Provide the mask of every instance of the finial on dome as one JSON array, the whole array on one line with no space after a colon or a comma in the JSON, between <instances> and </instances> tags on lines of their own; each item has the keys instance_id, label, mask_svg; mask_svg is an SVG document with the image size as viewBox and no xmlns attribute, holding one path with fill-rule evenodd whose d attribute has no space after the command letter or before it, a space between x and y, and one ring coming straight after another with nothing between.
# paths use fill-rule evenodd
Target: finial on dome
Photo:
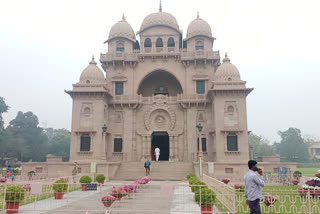
<instances>
[{"instance_id":1,"label":"finial on dome","mask_svg":"<svg viewBox=\"0 0 320 214\"><path fill-rule=\"evenodd\" d=\"M159 11L160 12L162 12L162 4L161 0L160 0Z\"/></svg>"},{"instance_id":2,"label":"finial on dome","mask_svg":"<svg viewBox=\"0 0 320 214\"><path fill-rule=\"evenodd\" d=\"M199 11L197 11L197 18L199 18Z\"/></svg>"},{"instance_id":3,"label":"finial on dome","mask_svg":"<svg viewBox=\"0 0 320 214\"><path fill-rule=\"evenodd\" d=\"M92 55L92 59L89 63L89 64L93 64L96 65L97 64L94 59L94 55Z\"/></svg>"},{"instance_id":4,"label":"finial on dome","mask_svg":"<svg viewBox=\"0 0 320 214\"><path fill-rule=\"evenodd\" d=\"M225 59L224 57L223 62L230 62L230 58L229 60L228 55L226 51L225 55Z\"/></svg>"},{"instance_id":5,"label":"finial on dome","mask_svg":"<svg viewBox=\"0 0 320 214\"><path fill-rule=\"evenodd\" d=\"M125 21L126 21L124 13L123 12L122 20Z\"/></svg>"}]
</instances>

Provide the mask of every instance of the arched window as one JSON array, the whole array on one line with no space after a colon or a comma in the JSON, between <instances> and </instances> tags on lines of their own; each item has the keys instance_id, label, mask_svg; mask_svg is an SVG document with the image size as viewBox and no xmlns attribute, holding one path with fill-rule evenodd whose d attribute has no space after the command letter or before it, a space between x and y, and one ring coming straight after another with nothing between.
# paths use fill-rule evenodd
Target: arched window
<instances>
[{"instance_id":1,"label":"arched window","mask_svg":"<svg viewBox=\"0 0 320 214\"><path fill-rule=\"evenodd\" d=\"M146 38L144 43L144 47L152 47L151 39L150 38Z\"/></svg>"},{"instance_id":2,"label":"arched window","mask_svg":"<svg viewBox=\"0 0 320 214\"><path fill-rule=\"evenodd\" d=\"M173 38L171 36L168 40L167 45L169 47L175 47L175 42Z\"/></svg>"},{"instance_id":3,"label":"arched window","mask_svg":"<svg viewBox=\"0 0 320 214\"><path fill-rule=\"evenodd\" d=\"M198 50L203 50L204 48L204 41L202 40L196 40L196 42L195 49Z\"/></svg>"},{"instance_id":4,"label":"arched window","mask_svg":"<svg viewBox=\"0 0 320 214\"><path fill-rule=\"evenodd\" d=\"M124 42L122 41L118 41L116 45L116 51L120 52L124 52L124 48L125 50L124 46Z\"/></svg>"},{"instance_id":5,"label":"arched window","mask_svg":"<svg viewBox=\"0 0 320 214\"><path fill-rule=\"evenodd\" d=\"M163 47L163 40L160 38L159 37L156 41L156 47Z\"/></svg>"}]
</instances>

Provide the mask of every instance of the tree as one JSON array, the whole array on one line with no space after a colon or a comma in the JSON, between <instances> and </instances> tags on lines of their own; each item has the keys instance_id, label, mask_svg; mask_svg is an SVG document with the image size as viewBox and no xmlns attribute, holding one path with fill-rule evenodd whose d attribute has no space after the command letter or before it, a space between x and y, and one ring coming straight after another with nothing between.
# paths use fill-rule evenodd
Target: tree
<instances>
[{"instance_id":1,"label":"tree","mask_svg":"<svg viewBox=\"0 0 320 214\"><path fill-rule=\"evenodd\" d=\"M64 129L56 129L49 128L45 129L45 134L47 135L48 139L48 152L49 154L53 154L59 156L64 156L69 157L70 149L70 134L68 130Z\"/></svg>"},{"instance_id":2,"label":"tree","mask_svg":"<svg viewBox=\"0 0 320 214\"><path fill-rule=\"evenodd\" d=\"M5 102L4 98L2 97L0 97L0 135L2 131L3 133L4 127L4 123L2 115L3 113L8 112L6 111L10 108L9 107Z\"/></svg>"},{"instance_id":3,"label":"tree","mask_svg":"<svg viewBox=\"0 0 320 214\"><path fill-rule=\"evenodd\" d=\"M31 158L34 161L45 161L45 159L47 148L47 138L44 133L42 128L38 126L39 124L38 117L31 112L22 113L24 112L19 111L15 119L11 120L6 130L8 135L7 150L10 155L18 158L28 162Z\"/></svg>"},{"instance_id":4,"label":"tree","mask_svg":"<svg viewBox=\"0 0 320 214\"><path fill-rule=\"evenodd\" d=\"M270 156L274 154L275 154L274 150L272 145L269 145L269 141L261 136L260 136L250 133L248 137L249 143L249 154L250 158L252 158L251 155L253 155L253 159L257 160L256 159L263 156Z\"/></svg>"},{"instance_id":5,"label":"tree","mask_svg":"<svg viewBox=\"0 0 320 214\"><path fill-rule=\"evenodd\" d=\"M309 158L308 147L306 143L304 141L301 135L301 131L299 129L295 128L289 128L289 129L283 132L279 131L278 134L279 134L281 138L281 142L277 144L276 143L277 152L279 152L282 161L297 162L304 162L308 160Z\"/></svg>"}]
</instances>

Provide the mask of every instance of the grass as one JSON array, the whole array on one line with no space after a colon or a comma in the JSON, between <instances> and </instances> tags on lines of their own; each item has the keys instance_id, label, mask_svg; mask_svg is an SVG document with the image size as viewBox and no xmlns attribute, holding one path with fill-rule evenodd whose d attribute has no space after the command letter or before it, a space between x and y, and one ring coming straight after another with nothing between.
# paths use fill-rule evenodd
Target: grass
<instances>
[{"instance_id":1,"label":"grass","mask_svg":"<svg viewBox=\"0 0 320 214\"><path fill-rule=\"evenodd\" d=\"M300 171L304 177L305 176L314 177L315 174L320 173L318 172L319 168L297 168L297 171Z\"/></svg>"},{"instance_id":2,"label":"grass","mask_svg":"<svg viewBox=\"0 0 320 214\"><path fill-rule=\"evenodd\" d=\"M313 208L313 213L320 213L320 202L319 198L312 198L308 199L304 197L300 197L298 192L299 186L267 186L263 188L263 195L270 193L273 196L278 196L280 201L275 202L274 206L267 207L264 203L261 203L261 207L262 213L293 213L291 214L300 213L309 213L309 201L310 199L310 204ZM246 204L246 200L243 192L236 192L236 200L237 214L248 214L249 210Z\"/></svg>"},{"instance_id":3,"label":"grass","mask_svg":"<svg viewBox=\"0 0 320 214\"><path fill-rule=\"evenodd\" d=\"M24 200L20 202L20 205L24 205L35 202L36 201L44 200L49 198L54 197L54 192L52 188L53 185L43 185L42 190L42 194L37 195L33 195L29 192L26 192ZM4 195L4 185L1 185L0 188L0 210L6 209L5 208L5 204L3 203ZM79 190L82 188L79 186L75 186L72 184L70 184L69 188L69 192L73 192L74 191Z\"/></svg>"}]
</instances>

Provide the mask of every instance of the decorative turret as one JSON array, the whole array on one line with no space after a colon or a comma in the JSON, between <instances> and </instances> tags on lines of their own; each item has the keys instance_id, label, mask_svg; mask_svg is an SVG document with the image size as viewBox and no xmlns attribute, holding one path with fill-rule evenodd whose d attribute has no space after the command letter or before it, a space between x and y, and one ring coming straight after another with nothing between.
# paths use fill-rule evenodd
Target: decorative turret
<instances>
[{"instance_id":1,"label":"decorative turret","mask_svg":"<svg viewBox=\"0 0 320 214\"><path fill-rule=\"evenodd\" d=\"M215 81L240 81L240 74L237 68L231 63L229 58L228 57L226 52L225 57L223 60L223 63L219 66L215 74Z\"/></svg>"},{"instance_id":2,"label":"decorative turret","mask_svg":"<svg viewBox=\"0 0 320 214\"><path fill-rule=\"evenodd\" d=\"M102 71L97 65L97 64L94 59L94 56L92 56L92 60L90 61L88 66L82 71L80 78L80 83L91 84L103 84L106 82L105 79L104 75Z\"/></svg>"}]
</instances>

